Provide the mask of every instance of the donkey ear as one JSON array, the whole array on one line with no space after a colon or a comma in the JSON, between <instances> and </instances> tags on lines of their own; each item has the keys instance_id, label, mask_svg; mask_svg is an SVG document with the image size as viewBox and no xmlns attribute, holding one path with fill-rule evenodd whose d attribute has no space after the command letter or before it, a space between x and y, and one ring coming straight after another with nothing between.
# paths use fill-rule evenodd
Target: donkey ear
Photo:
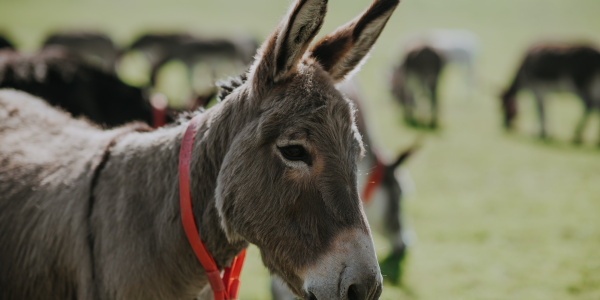
<instances>
[{"instance_id":1,"label":"donkey ear","mask_svg":"<svg viewBox=\"0 0 600 300\"><path fill-rule=\"evenodd\" d=\"M327 0L297 0L287 15L272 34L264 43L260 49L258 61L255 67L255 79L259 80L258 84L263 84L267 81L273 82L277 82L289 77L294 72L299 61L305 53L308 46L323 24L323 20L326 13L327 5Z\"/></svg>"},{"instance_id":2,"label":"donkey ear","mask_svg":"<svg viewBox=\"0 0 600 300\"><path fill-rule=\"evenodd\" d=\"M399 3L399 0L375 0L367 10L361 15L352 21L342 26L316 43L311 50L311 54L331 76L334 82L339 82L343 80L345 76L355 69L367 55L386 24L392 13Z\"/></svg>"}]
</instances>

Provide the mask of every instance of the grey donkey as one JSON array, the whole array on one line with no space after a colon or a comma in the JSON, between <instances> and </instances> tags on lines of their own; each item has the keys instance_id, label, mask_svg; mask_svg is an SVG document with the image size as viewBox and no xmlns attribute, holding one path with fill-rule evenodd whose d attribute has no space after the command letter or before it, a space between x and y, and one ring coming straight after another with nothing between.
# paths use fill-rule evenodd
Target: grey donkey
<instances>
[{"instance_id":1,"label":"grey donkey","mask_svg":"<svg viewBox=\"0 0 600 300\"><path fill-rule=\"evenodd\" d=\"M326 0L297 0L288 14L262 46L245 82L220 103L202 113L197 129L191 165L191 191L194 213L200 236L219 268L225 267L238 252L252 243L260 249L263 262L271 272L283 279L294 294L309 299L378 299L382 290L382 280L370 232L357 188L357 163L364 150L354 120L353 107L334 86L359 65L376 40L399 1L376 0L361 16L323 38L308 50L310 43L322 25L327 5ZM104 130L52 108L44 102L21 92L2 90L0 94L0 238L0 299L193 299L209 293L206 275L186 239L179 214L177 169L179 146L188 121L147 132L147 127L133 125Z\"/></svg>"},{"instance_id":2,"label":"grey donkey","mask_svg":"<svg viewBox=\"0 0 600 300\"><path fill-rule=\"evenodd\" d=\"M441 73L446 63L446 59L440 51L428 45L414 45L405 55L404 61L399 65L394 67L390 84L392 93L402 106L403 108L405 122L409 125L415 127L422 127L427 126L432 129L438 128L438 85ZM429 105L429 114L423 111Z\"/></svg>"},{"instance_id":3,"label":"grey donkey","mask_svg":"<svg viewBox=\"0 0 600 300\"><path fill-rule=\"evenodd\" d=\"M402 200L406 192L412 190L412 181L407 171L402 167L408 157L414 153L419 146L419 142L400 153L397 158L390 162L383 158L379 148L371 138L369 133L372 128L368 126L361 108L367 101L361 93L355 80L347 80L336 87L356 106L356 123L365 148L365 155L358 165L359 189L371 228L385 235L390 244L390 251L386 258L379 263L385 280L393 284L401 284L402 264L405 257L408 242L407 237L411 233L407 228L402 212ZM297 298L285 286L282 280L274 277L271 282L271 292L274 300L292 300ZM371 193L367 192L372 173L378 172L377 168L381 168L380 182Z\"/></svg>"}]
</instances>

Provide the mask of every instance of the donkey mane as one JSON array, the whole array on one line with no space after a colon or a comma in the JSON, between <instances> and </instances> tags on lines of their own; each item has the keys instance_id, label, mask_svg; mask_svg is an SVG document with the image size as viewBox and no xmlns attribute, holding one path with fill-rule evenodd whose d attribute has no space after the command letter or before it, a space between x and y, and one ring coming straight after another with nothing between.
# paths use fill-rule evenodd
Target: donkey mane
<instances>
[{"instance_id":1,"label":"donkey mane","mask_svg":"<svg viewBox=\"0 0 600 300\"><path fill-rule=\"evenodd\" d=\"M217 101L222 101L236 89L244 84L248 80L247 72L246 72L234 77L230 77L217 83L217 87L220 89L217 95Z\"/></svg>"}]
</instances>

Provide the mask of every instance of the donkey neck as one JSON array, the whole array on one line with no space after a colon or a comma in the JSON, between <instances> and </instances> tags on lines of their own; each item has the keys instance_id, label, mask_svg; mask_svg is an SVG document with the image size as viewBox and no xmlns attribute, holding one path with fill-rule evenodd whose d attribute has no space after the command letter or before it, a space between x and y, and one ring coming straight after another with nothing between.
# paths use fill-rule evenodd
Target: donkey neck
<instances>
[{"instance_id":1,"label":"donkey neck","mask_svg":"<svg viewBox=\"0 0 600 300\"><path fill-rule=\"evenodd\" d=\"M245 241L229 241L221 225L221 220L215 204L215 192L217 185L217 181L224 159L231 147L233 141L254 114L248 102L236 92L219 104L204 113L199 123L195 137L194 146L190 170L190 189L194 214L201 238L208 250L215 259L218 266L222 267L227 263L244 248L249 244ZM181 142L182 135L177 139Z\"/></svg>"},{"instance_id":2,"label":"donkey neck","mask_svg":"<svg viewBox=\"0 0 600 300\"><path fill-rule=\"evenodd\" d=\"M127 260L129 264L139 264L149 271L147 276L158 278L169 275L171 279L182 277L181 282L189 282L197 288L204 286L207 282L203 269L193 252L183 230L180 213L178 179L178 167L179 151L183 134L189 122L180 125L161 129L147 133L133 133L123 137L110 150L110 155L95 191L98 196L93 214L97 216L94 223L98 235L110 240L116 233L120 234L119 238L136 240L140 250L144 249L143 253L136 253L136 258L131 258L129 253L124 253L121 258ZM214 192L221 165L235 132L243 125L243 116L237 114L236 101L225 101L215 107L206 111L200 120L193 148L190 176L190 187L194 214L200 237L220 268L227 266L233 257L249 244L245 241L229 242L221 226L220 216L216 210ZM115 208L118 215L115 224L106 224L101 220L107 215L115 214ZM106 245L107 250L116 248L111 239ZM130 231L122 232L129 227ZM115 239L114 244L121 242ZM158 289L161 283L156 283Z\"/></svg>"}]
</instances>

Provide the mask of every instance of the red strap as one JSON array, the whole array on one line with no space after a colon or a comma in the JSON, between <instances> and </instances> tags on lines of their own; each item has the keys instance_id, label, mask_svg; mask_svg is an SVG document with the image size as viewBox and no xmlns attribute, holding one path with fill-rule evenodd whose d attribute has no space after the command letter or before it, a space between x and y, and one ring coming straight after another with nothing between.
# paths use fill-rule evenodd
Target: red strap
<instances>
[{"instance_id":1,"label":"red strap","mask_svg":"<svg viewBox=\"0 0 600 300\"><path fill-rule=\"evenodd\" d=\"M237 289L239 285L239 277L245 254L245 249L236 257L235 257L231 268L226 268L223 280L213 258L207 250L204 244L200 239L193 215L190 192L190 169L191 157L196 130L200 115L196 115L190 122L184 134L181 145L179 160L179 180L181 217L185 233L190 244L195 254L205 270L210 284L213 291L214 300L228 300L237 298ZM231 294L236 294L230 298Z\"/></svg>"},{"instance_id":2,"label":"red strap","mask_svg":"<svg viewBox=\"0 0 600 300\"><path fill-rule=\"evenodd\" d=\"M240 284L239 275L240 277L242 267L245 259L246 249L243 249L233 261L231 269L232 269L231 274L227 281L224 280L224 282L228 283L228 293L231 300L237 299L238 289Z\"/></svg>"},{"instance_id":3,"label":"red strap","mask_svg":"<svg viewBox=\"0 0 600 300\"><path fill-rule=\"evenodd\" d=\"M362 194L362 200L365 205L370 203L372 195L383 179L385 172L385 166L376 156L375 161L375 165L372 170L367 179L365 187Z\"/></svg>"},{"instance_id":4,"label":"red strap","mask_svg":"<svg viewBox=\"0 0 600 300\"><path fill-rule=\"evenodd\" d=\"M168 104L167 100L165 96L161 94L156 94L151 98L152 116L152 120L153 124L151 125L155 128L163 127L166 123L166 109Z\"/></svg>"}]
</instances>

